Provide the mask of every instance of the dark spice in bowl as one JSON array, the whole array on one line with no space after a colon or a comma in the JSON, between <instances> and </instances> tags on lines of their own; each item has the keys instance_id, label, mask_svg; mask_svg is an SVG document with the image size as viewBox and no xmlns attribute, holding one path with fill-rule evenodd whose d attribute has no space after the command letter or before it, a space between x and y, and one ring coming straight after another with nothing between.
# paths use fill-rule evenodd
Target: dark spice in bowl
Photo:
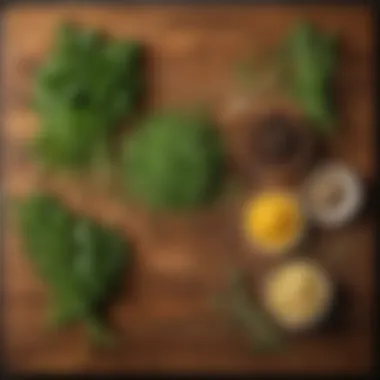
<instances>
[{"instance_id":1,"label":"dark spice in bowl","mask_svg":"<svg viewBox=\"0 0 380 380\"><path fill-rule=\"evenodd\" d=\"M258 150L259 158L266 163L273 164L285 163L297 156L303 145L302 137L299 132L298 127L292 119L279 114L277 115L272 115L261 121L255 134L255 138Z\"/></svg>"},{"instance_id":2,"label":"dark spice in bowl","mask_svg":"<svg viewBox=\"0 0 380 380\"><path fill-rule=\"evenodd\" d=\"M258 156L259 161L265 164L285 164L295 159L304 149L304 136L301 132L298 120L293 120L288 116L280 114L274 114L266 117L261 120L253 132L253 144Z\"/></svg>"}]
</instances>

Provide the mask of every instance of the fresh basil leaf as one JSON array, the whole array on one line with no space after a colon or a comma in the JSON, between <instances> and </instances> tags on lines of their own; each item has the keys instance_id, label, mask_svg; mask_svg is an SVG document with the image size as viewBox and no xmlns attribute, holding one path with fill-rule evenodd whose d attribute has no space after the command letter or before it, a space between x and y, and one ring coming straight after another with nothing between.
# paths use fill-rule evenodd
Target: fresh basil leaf
<instances>
[{"instance_id":1,"label":"fresh basil leaf","mask_svg":"<svg viewBox=\"0 0 380 380\"><path fill-rule=\"evenodd\" d=\"M142 51L141 45L135 41L121 41L103 36L100 32L90 29L80 29L70 24L65 24L58 30L54 46L49 57L40 68L36 77L33 104L41 119L41 126L38 139L43 143L36 143L36 151L43 163L53 167L88 168L97 152L97 145L104 139L108 140L116 125L125 117L131 116L135 111L143 92L142 69L141 63Z\"/></svg>"},{"instance_id":2,"label":"fresh basil leaf","mask_svg":"<svg viewBox=\"0 0 380 380\"><path fill-rule=\"evenodd\" d=\"M87 218L80 217L68 210L54 198L44 195L38 194L32 196L19 205L20 227L26 252L49 288L51 294L53 307L51 313L52 322L60 324L67 322L83 321L87 323L90 320L100 322L100 311L110 296L120 284L123 273L131 263L131 245L121 236L107 227L102 226Z\"/></svg>"}]
</instances>

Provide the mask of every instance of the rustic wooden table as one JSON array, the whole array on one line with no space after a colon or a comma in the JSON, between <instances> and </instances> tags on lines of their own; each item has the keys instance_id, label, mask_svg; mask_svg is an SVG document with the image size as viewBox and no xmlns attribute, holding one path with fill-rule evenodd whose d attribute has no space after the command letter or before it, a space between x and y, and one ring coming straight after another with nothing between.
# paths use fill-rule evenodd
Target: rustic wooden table
<instances>
[{"instance_id":1,"label":"rustic wooden table","mask_svg":"<svg viewBox=\"0 0 380 380\"><path fill-rule=\"evenodd\" d=\"M43 184L78 209L122 227L135 239L138 252L138 263L131 292L119 298L111 311L111 319L121 336L120 347L109 352L95 353L88 348L80 327L59 333L50 331L44 326L47 301L45 291L22 252L16 230L8 208L5 227L4 260L6 350L7 360L12 370L43 371L173 371L188 370L297 372L360 371L368 369L371 362L371 339L373 243L372 216L365 216L344 230L322 235L313 245L313 254L323 261L339 282L347 289L350 300L344 325L332 331L298 339L289 349L278 355L262 356L251 355L243 336L228 327L224 319L210 307L210 296L223 283L230 256L247 253L239 240L236 225L236 205L231 203L186 217L159 215L154 217L129 205L121 205L100 191L58 176ZM179 105L187 102L206 101L217 107L231 86L231 64L250 50L259 49L275 42L296 18L306 16L328 31L341 31L344 48L337 80L341 113L341 131L331 145L331 153L352 165L367 182L374 177L373 84L373 28L370 11L366 7L323 6L105 6L17 6L9 7L4 15L2 48L3 134L4 183L7 196L26 194L38 183L34 163L24 152L21 145L32 136L38 124L35 116L27 107L26 102L31 86L31 68L48 50L54 30L61 19L77 20L84 24L104 28L113 35L139 38L147 44L149 51L149 102L151 106ZM254 273L261 266L252 259L251 269Z\"/></svg>"}]
</instances>

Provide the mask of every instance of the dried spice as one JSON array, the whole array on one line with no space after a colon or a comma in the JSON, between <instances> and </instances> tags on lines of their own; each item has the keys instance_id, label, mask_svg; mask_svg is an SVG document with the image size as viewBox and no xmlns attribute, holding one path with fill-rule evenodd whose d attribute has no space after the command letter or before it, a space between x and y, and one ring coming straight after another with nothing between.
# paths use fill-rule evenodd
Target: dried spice
<instances>
[{"instance_id":1,"label":"dried spice","mask_svg":"<svg viewBox=\"0 0 380 380\"><path fill-rule=\"evenodd\" d=\"M287 253L298 243L303 236L305 228L305 222L300 202L295 195L276 191L268 191L257 195L251 198L245 205L243 212L243 221L245 234L250 244L262 252L274 256Z\"/></svg>"},{"instance_id":2,"label":"dried spice","mask_svg":"<svg viewBox=\"0 0 380 380\"><path fill-rule=\"evenodd\" d=\"M317 264L307 260L298 259L290 263L286 263L279 267L274 269L266 278L264 289L264 297L266 307L280 325L287 329L296 330L313 328L324 320L332 304L332 285L324 270Z\"/></svg>"},{"instance_id":3,"label":"dried spice","mask_svg":"<svg viewBox=\"0 0 380 380\"><path fill-rule=\"evenodd\" d=\"M280 114L272 114L260 121L258 126L253 128L253 146L259 160L266 164L285 164L291 161L303 151L304 146L303 135L300 131L299 127L292 119Z\"/></svg>"},{"instance_id":4,"label":"dried spice","mask_svg":"<svg viewBox=\"0 0 380 380\"><path fill-rule=\"evenodd\" d=\"M322 226L329 227L338 227L352 220L360 210L363 204L364 198L362 184L357 174L349 167L344 164L331 162L318 167L311 173L304 186L303 196L305 207L308 211L310 218Z\"/></svg>"}]
</instances>

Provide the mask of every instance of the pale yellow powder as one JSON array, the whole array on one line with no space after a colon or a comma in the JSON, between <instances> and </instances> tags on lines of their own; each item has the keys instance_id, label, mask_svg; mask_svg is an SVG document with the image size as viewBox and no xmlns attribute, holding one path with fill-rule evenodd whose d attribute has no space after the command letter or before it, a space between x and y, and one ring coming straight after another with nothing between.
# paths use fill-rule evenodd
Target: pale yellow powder
<instances>
[{"instance_id":1,"label":"pale yellow powder","mask_svg":"<svg viewBox=\"0 0 380 380\"><path fill-rule=\"evenodd\" d=\"M306 324L312 321L323 312L326 305L326 300L328 296L328 288L325 278L318 268L309 263L301 262L301 261L285 265L273 273L268 279L265 289L265 301L268 308L279 320L288 325Z\"/></svg>"}]
</instances>

